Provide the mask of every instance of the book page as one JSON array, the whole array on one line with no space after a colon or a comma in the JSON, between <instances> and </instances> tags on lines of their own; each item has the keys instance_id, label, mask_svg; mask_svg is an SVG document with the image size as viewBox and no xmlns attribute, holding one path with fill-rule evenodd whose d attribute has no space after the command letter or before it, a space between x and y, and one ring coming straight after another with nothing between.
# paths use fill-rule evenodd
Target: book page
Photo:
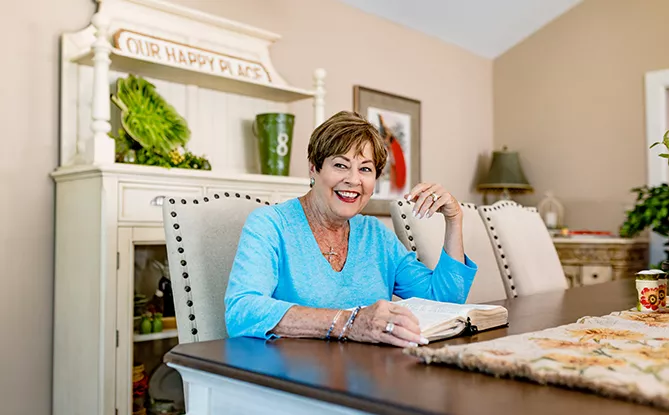
<instances>
[{"instance_id":1,"label":"book page","mask_svg":"<svg viewBox=\"0 0 669 415\"><path fill-rule=\"evenodd\" d=\"M469 312L472 310L495 310L500 306L471 304L460 304L441 302L417 298L409 298L409 299L397 301L395 304L403 306L409 309L418 318L422 332L436 325L454 319L460 318L466 320Z\"/></svg>"}]
</instances>

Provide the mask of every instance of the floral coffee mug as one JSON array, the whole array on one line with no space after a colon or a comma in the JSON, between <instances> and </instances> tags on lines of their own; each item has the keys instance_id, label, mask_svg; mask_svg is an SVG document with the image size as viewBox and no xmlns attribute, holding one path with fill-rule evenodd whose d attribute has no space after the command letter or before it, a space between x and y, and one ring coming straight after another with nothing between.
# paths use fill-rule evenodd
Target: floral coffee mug
<instances>
[{"instance_id":1,"label":"floral coffee mug","mask_svg":"<svg viewBox=\"0 0 669 415\"><path fill-rule=\"evenodd\" d=\"M645 270L636 274L637 306L637 310L643 312L655 312L666 307L667 280L664 272L657 270Z\"/></svg>"}]
</instances>

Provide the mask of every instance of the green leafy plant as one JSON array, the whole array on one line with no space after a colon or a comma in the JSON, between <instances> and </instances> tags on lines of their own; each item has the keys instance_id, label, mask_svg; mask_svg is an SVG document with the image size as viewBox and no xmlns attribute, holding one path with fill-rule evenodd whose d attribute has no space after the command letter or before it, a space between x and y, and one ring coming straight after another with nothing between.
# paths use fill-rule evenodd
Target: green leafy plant
<instances>
[{"instance_id":1,"label":"green leafy plant","mask_svg":"<svg viewBox=\"0 0 669 415\"><path fill-rule=\"evenodd\" d=\"M116 142L116 162L170 167L211 170L211 166L205 157L197 156L188 151L185 147L190 138L191 133L185 120L156 90L154 85L145 79L131 74L124 78L118 78L116 95L111 96L112 101L121 111L121 128L117 137L113 137Z\"/></svg>"},{"instance_id":2,"label":"green leafy plant","mask_svg":"<svg viewBox=\"0 0 669 415\"><path fill-rule=\"evenodd\" d=\"M661 185L652 187L646 186L631 189L637 193L636 203L634 208L626 212L626 219L620 228L619 232L622 237L633 237L637 235L647 228L665 237L669 236L669 186L665 183ZM663 140L652 144L650 148L663 144L669 151L669 130L663 135ZM669 153L661 153L659 156L669 160Z\"/></svg>"},{"instance_id":3,"label":"green leafy plant","mask_svg":"<svg viewBox=\"0 0 669 415\"><path fill-rule=\"evenodd\" d=\"M632 189L632 191L637 193L636 203L633 209L627 212L627 216L625 221L620 228L620 235L623 237L633 237L637 235L647 228L651 229L658 234L665 236L669 236L669 187L666 183L659 186L651 187L645 186Z\"/></svg>"},{"instance_id":4,"label":"green leafy plant","mask_svg":"<svg viewBox=\"0 0 669 415\"><path fill-rule=\"evenodd\" d=\"M190 152L183 149L182 147L171 151L166 155L161 154L151 149L142 147L138 142L134 140L121 128L118 133L118 137L114 137L116 144L116 161L120 163L126 163L157 166L168 168L179 168L192 169L211 170L210 163L206 158L194 155Z\"/></svg>"},{"instance_id":5,"label":"green leafy plant","mask_svg":"<svg viewBox=\"0 0 669 415\"><path fill-rule=\"evenodd\" d=\"M663 144L669 151L669 129L664 135L662 141L656 142L652 144L649 148L652 148L660 144ZM662 153L658 155L666 159L669 159L669 154L666 153Z\"/></svg>"}]
</instances>

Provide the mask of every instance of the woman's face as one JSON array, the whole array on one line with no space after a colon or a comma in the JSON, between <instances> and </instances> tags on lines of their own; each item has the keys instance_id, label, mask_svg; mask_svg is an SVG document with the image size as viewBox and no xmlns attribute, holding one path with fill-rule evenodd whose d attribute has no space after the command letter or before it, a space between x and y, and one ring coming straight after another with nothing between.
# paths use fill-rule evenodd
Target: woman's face
<instances>
[{"instance_id":1,"label":"woman's face","mask_svg":"<svg viewBox=\"0 0 669 415\"><path fill-rule=\"evenodd\" d=\"M376 173L371 144L367 143L364 147L362 153L356 156L356 149L352 148L345 154L325 158L320 172L316 172L314 165L310 166L315 182L312 190L318 195L317 200L325 205L319 208L334 218L347 220L360 213L369 201L374 189L376 180Z\"/></svg>"}]
</instances>

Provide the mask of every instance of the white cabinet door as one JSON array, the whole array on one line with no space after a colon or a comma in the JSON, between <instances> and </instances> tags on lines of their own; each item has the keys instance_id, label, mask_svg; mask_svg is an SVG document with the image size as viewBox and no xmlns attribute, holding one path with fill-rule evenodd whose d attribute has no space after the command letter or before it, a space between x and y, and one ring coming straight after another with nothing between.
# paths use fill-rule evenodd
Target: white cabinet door
<instances>
[{"instance_id":1,"label":"white cabinet door","mask_svg":"<svg viewBox=\"0 0 669 415\"><path fill-rule=\"evenodd\" d=\"M137 364L142 364L145 373L140 375L149 377L161 364L163 355L178 343L176 330L164 330L154 333L140 335L135 333L136 307L135 296L145 296L150 300L157 289L157 283L162 275L160 268L155 266L155 262L166 263L165 235L162 225L158 227L118 227L117 307L116 314L116 324L118 344L116 351L116 406L119 415L133 415L133 367ZM160 369L165 373L165 368Z\"/></svg>"}]
</instances>

